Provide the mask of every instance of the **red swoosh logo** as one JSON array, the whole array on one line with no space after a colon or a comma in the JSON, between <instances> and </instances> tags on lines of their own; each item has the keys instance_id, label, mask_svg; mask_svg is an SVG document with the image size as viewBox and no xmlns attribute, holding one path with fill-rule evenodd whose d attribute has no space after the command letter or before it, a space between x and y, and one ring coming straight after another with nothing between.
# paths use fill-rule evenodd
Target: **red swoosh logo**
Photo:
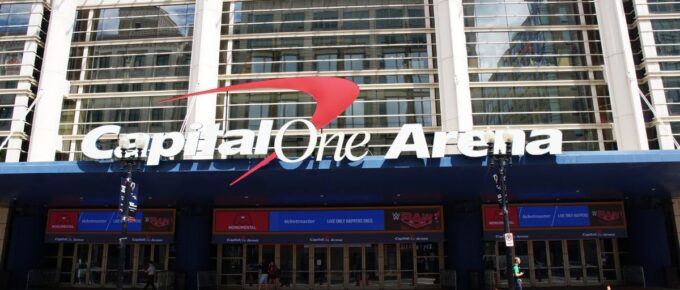
<instances>
[{"instance_id":1,"label":"red swoosh logo","mask_svg":"<svg viewBox=\"0 0 680 290\"><path fill-rule=\"evenodd\" d=\"M214 93L255 89L289 89L303 92L313 97L317 104L316 108L311 118L311 122L317 129L321 129L335 119L347 108L351 105L358 96L360 91L359 87L353 82L345 79L333 77L295 77L253 82L223 87L191 93L167 99L161 100L161 102L167 102L191 97L201 95ZM273 152L230 184L232 186L269 163L278 156Z\"/></svg>"}]
</instances>

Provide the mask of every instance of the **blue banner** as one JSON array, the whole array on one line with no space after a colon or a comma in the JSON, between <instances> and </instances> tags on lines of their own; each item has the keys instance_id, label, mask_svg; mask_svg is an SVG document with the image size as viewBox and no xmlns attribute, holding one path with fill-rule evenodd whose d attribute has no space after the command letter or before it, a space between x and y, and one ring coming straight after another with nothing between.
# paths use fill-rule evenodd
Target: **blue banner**
<instances>
[{"instance_id":1,"label":"blue banner","mask_svg":"<svg viewBox=\"0 0 680 290\"><path fill-rule=\"evenodd\" d=\"M380 231L384 230L384 210L340 210L338 211L272 211L270 214L269 227L271 232L296 232L319 231Z\"/></svg>"},{"instance_id":2,"label":"blue banner","mask_svg":"<svg viewBox=\"0 0 680 290\"><path fill-rule=\"evenodd\" d=\"M554 226L563 227L585 226L589 226L591 225L589 217L589 207L585 205L575 205L573 206L557 206L557 208Z\"/></svg>"},{"instance_id":3,"label":"blue banner","mask_svg":"<svg viewBox=\"0 0 680 290\"><path fill-rule=\"evenodd\" d=\"M120 232L122 229L119 212L111 211L84 211L80 213L78 220L78 232ZM128 231L133 232L141 231L142 213L138 211L135 215L135 221L128 222Z\"/></svg>"},{"instance_id":4,"label":"blue banner","mask_svg":"<svg viewBox=\"0 0 680 290\"><path fill-rule=\"evenodd\" d=\"M130 196L128 198L128 209L129 217L134 217L137 211L138 201L138 187L135 182L131 182L130 186L131 190ZM126 178L121 178L121 185L119 197L119 204L118 211L121 216L124 211L124 202L126 190Z\"/></svg>"},{"instance_id":5,"label":"blue banner","mask_svg":"<svg viewBox=\"0 0 680 290\"><path fill-rule=\"evenodd\" d=\"M582 226L589 226L590 224L588 212L588 206L584 205L568 206L522 206L518 207L518 218L520 227L559 227Z\"/></svg>"}]
</instances>

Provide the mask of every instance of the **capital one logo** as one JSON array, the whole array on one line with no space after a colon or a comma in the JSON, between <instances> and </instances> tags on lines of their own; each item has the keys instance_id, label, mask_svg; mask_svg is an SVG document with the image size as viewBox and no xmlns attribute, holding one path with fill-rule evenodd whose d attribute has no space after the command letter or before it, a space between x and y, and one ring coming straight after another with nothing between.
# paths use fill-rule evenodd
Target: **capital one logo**
<instances>
[{"instance_id":1,"label":"capital one logo","mask_svg":"<svg viewBox=\"0 0 680 290\"><path fill-rule=\"evenodd\" d=\"M303 92L313 97L317 105L311 118L311 122L317 130L322 128L338 117L345 109L351 105L358 96L360 92L359 87L353 82L341 78L329 77L298 77L296 78L288 78L260 81L229 86L192 93L160 101L165 102L213 93L245 90L252 89L289 89ZM232 186L277 158L277 149L252 168L231 183ZM284 132L286 127L284 124Z\"/></svg>"},{"instance_id":2,"label":"capital one logo","mask_svg":"<svg viewBox=\"0 0 680 290\"><path fill-rule=\"evenodd\" d=\"M245 129L229 130L221 130L219 124L191 126L187 132L153 133L150 139L148 133L127 134L133 139L147 140L141 155L147 157L146 166L158 165L161 157L171 158L182 152L185 158L202 157L201 159L212 159L216 149L222 156L243 155L267 155L265 158L235 180L230 185L237 183L277 158L286 163L300 162L312 156L316 152L317 162L323 158L326 149L333 142L337 143L333 156L334 161L348 160L359 161L368 154L366 147L370 140L370 132L360 131L349 134L343 133L329 134L316 132L335 119L353 103L360 93L360 89L355 83L341 78L331 77L296 77L253 82L223 87L192 93L160 101L167 102L208 94L258 89L285 89L303 92L314 98L316 108L310 120L294 119L284 124L275 135L274 152L268 152L273 130L273 120L263 119L257 132ZM422 124L405 124L399 131L384 157L386 159L397 159L403 152L412 152L419 158L441 158L451 151L448 146L455 144L461 154L470 157L482 157L487 155L487 146L491 145L495 153L504 153L507 148L503 142L495 142L488 144L484 141L485 135L491 134L495 136L494 140L503 140L502 136L509 134L514 136L511 151L512 155L523 155L525 151L532 155L555 154L561 153L562 133L555 129L542 129L530 131L528 143L524 131L515 129L497 130L498 131L434 132L433 144L427 144L427 139ZM94 129L86 134L82 143L82 151L85 156L94 159L110 159L115 155L120 157L120 150L98 148L97 141L105 135L119 135L122 127L115 125L106 125ZM309 141L303 154L296 158L288 158L283 151L283 139L290 127L298 123L306 128ZM363 152L355 156L353 150ZM217 140L222 140L221 144L217 144Z\"/></svg>"}]
</instances>

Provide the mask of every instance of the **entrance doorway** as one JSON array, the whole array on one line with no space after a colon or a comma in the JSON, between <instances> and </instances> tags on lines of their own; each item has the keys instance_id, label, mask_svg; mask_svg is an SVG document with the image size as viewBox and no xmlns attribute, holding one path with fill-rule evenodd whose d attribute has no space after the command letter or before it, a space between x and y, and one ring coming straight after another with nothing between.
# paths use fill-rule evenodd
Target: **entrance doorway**
<instances>
[{"instance_id":1,"label":"entrance doorway","mask_svg":"<svg viewBox=\"0 0 680 290\"><path fill-rule=\"evenodd\" d=\"M524 284L528 287L573 286L586 286L612 284L618 284L622 282L620 256L626 254L625 249L620 248L619 239L592 239L588 240L547 240L515 241L515 245L512 249L514 256L520 257L522 261L521 267L525 275ZM499 286L507 285L505 255L506 248L504 242L485 242L484 263L486 268L494 271L494 278Z\"/></svg>"},{"instance_id":2,"label":"entrance doorway","mask_svg":"<svg viewBox=\"0 0 680 290\"><path fill-rule=\"evenodd\" d=\"M118 253L119 249L117 244L87 243L72 244L67 242L57 244L46 244L47 254L45 264L57 269L59 282L61 286L76 287L115 287L117 281ZM124 281L125 287L130 287L134 285L143 287L145 280L146 261L153 261L158 272L174 270L174 252L170 244L133 244L126 246Z\"/></svg>"},{"instance_id":3,"label":"entrance doorway","mask_svg":"<svg viewBox=\"0 0 680 290\"><path fill-rule=\"evenodd\" d=\"M373 243L326 245L292 245L288 244L258 245L225 244L217 246L217 279L220 289L256 289L260 266L273 260L282 271L276 284L277 288L306 289L386 289L440 288L440 269L444 268L443 242L434 243L405 243L393 244Z\"/></svg>"}]
</instances>

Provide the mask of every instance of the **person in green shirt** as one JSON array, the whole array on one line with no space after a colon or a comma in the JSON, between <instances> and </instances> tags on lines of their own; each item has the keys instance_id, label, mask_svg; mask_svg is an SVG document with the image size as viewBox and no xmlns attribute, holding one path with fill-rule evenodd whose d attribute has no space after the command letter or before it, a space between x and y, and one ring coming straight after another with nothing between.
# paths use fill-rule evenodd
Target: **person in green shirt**
<instances>
[{"instance_id":1,"label":"person in green shirt","mask_svg":"<svg viewBox=\"0 0 680 290\"><path fill-rule=\"evenodd\" d=\"M521 263L521 259L519 257L515 257L514 259L513 272L513 276L515 280L515 290L522 290L522 282L521 278L524 274L524 273L520 271L519 264Z\"/></svg>"}]
</instances>

